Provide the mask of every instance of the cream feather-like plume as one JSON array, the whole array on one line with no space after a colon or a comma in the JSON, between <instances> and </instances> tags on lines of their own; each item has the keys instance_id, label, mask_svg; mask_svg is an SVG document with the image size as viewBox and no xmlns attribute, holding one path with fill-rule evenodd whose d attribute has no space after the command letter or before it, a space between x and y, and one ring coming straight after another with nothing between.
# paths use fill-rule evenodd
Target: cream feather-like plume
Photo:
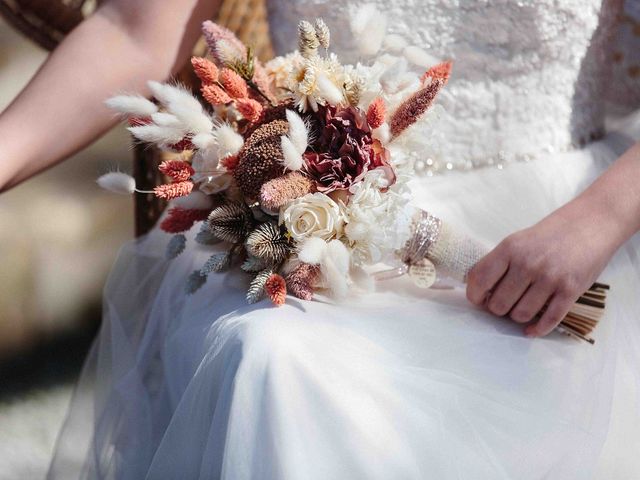
<instances>
[{"instance_id":1,"label":"cream feather-like plume","mask_svg":"<svg viewBox=\"0 0 640 480\"><path fill-rule=\"evenodd\" d=\"M113 171L105 174L99 177L96 181L100 187L108 191L119 194L133 194L136 190L136 184L134 178L129 175L122 172Z\"/></svg>"},{"instance_id":2,"label":"cream feather-like plume","mask_svg":"<svg viewBox=\"0 0 640 480\"><path fill-rule=\"evenodd\" d=\"M375 55L380 50L386 34L387 20L385 16L372 4L366 4L359 7L350 8L350 25L354 40L361 54L366 55Z\"/></svg>"},{"instance_id":3,"label":"cream feather-like plume","mask_svg":"<svg viewBox=\"0 0 640 480\"><path fill-rule=\"evenodd\" d=\"M106 100L105 103L109 108L123 114L140 117L148 117L157 112L158 108L155 104L146 98L140 95L117 95Z\"/></svg>"},{"instance_id":4,"label":"cream feather-like plume","mask_svg":"<svg viewBox=\"0 0 640 480\"><path fill-rule=\"evenodd\" d=\"M286 116L289 126L289 130L287 135L281 137L281 144L283 152L283 161L284 165L288 170L295 171L300 170L303 165L303 155L308 146L309 140L309 131L303 119L294 110L286 110Z\"/></svg>"},{"instance_id":5,"label":"cream feather-like plume","mask_svg":"<svg viewBox=\"0 0 640 480\"><path fill-rule=\"evenodd\" d=\"M319 265L321 273L327 285L332 292L334 297L338 299L345 298L348 292L349 278L350 256L348 249L340 240L332 240L327 242L320 238L316 237L310 237L302 242L298 250L298 257L300 261L313 265Z\"/></svg>"}]
</instances>

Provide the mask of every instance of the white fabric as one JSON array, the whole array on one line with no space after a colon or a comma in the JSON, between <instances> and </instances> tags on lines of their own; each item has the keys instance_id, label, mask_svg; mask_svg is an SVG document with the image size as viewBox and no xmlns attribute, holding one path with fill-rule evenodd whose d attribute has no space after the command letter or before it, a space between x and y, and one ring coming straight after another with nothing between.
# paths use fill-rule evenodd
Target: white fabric
<instances>
[{"instance_id":1,"label":"white fabric","mask_svg":"<svg viewBox=\"0 0 640 480\"><path fill-rule=\"evenodd\" d=\"M157 230L123 248L105 290L103 326L87 362L49 474L50 479L219 479L232 480L519 479L631 479L640 477L640 404L638 362L640 358L639 239L633 239L618 252L600 279L612 285L608 307L592 346L555 334L534 341L523 336L519 326L469 306L462 291L419 290L405 277L380 284L378 292L349 299L342 304L291 299L279 309L264 301L249 307L243 299L249 279L239 272L211 276L203 288L190 298L183 293L187 276L202 265L212 251L192 241L198 225L189 234L188 250L171 262L163 258L169 236ZM594 0L583 2L522 1L522 11L503 1L404 1L379 3L397 22L390 25L414 32L435 42L455 45L456 34L465 38L469 48L456 50L458 65L478 61L477 52L505 67L514 58L520 69L511 75L515 84L529 84L529 95L509 96L501 74L461 67L470 83L452 83L454 92L464 91L493 111L496 105L486 91L503 92L514 105L504 107L516 125L486 121L468 111L490 145L471 143L468 149L491 149L500 144L543 148L552 130L529 112L545 116L559 137L568 138L567 111L578 117L577 124L588 125L603 120L585 105L577 108L566 91L577 77L581 62L573 43L583 45L601 17L613 14ZM489 244L535 222L577 194L635 140L640 139L640 116L619 120L614 133L580 150L551 154L532 162L414 179L415 203ZM280 0L271 4L277 35L288 36L299 16L338 19L331 9L344 10L348 0ZM572 69L547 64L547 30L531 38L540 22L557 25L562 18ZM548 105L545 85L531 78L548 68L559 75L560 93ZM507 51L487 48L486 29L514 46ZM472 130L464 116L457 119L464 132ZM341 28L334 28L334 42L340 43ZM536 70L526 66L537 56Z\"/></svg>"}]
</instances>

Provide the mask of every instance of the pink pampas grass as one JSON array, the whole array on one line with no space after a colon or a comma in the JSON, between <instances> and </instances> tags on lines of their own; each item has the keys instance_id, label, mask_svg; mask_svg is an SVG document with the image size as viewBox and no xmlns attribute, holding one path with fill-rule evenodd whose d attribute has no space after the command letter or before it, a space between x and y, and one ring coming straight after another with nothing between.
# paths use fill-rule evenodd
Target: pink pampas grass
<instances>
[{"instance_id":1,"label":"pink pampas grass","mask_svg":"<svg viewBox=\"0 0 640 480\"><path fill-rule=\"evenodd\" d=\"M301 173L296 171L274 179L269 181L262 185L260 192L260 202L262 206L271 211L278 211L280 207L293 200L313 191L315 186L312 181Z\"/></svg>"},{"instance_id":2,"label":"pink pampas grass","mask_svg":"<svg viewBox=\"0 0 640 480\"><path fill-rule=\"evenodd\" d=\"M317 280L320 273L320 266L305 263L301 263L287 275L286 280L287 285L292 294L296 297L305 300L312 300L314 291L313 286Z\"/></svg>"},{"instance_id":3,"label":"pink pampas grass","mask_svg":"<svg viewBox=\"0 0 640 480\"><path fill-rule=\"evenodd\" d=\"M229 96L235 99L242 99L247 98L248 94L247 84L243 78L234 71L228 68L222 68L219 77L220 82Z\"/></svg>"},{"instance_id":4,"label":"pink pampas grass","mask_svg":"<svg viewBox=\"0 0 640 480\"><path fill-rule=\"evenodd\" d=\"M222 89L219 85L215 84L208 84L210 85L205 85L201 88L201 92L205 100L209 103L214 106L231 103L232 99L229 94Z\"/></svg>"},{"instance_id":5,"label":"pink pampas grass","mask_svg":"<svg viewBox=\"0 0 640 480\"><path fill-rule=\"evenodd\" d=\"M392 116L389 123L392 137L396 138L409 127L419 120L419 119L431 106L439 91L444 84L444 80L435 80L430 83L412 95L399 106Z\"/></svg>"},{"instance_id":6,"label":"pink pampas grass","mask_svg":"<svg viewBox=\"0 0 640 480\"><path fill-rule=\"evenodd\" d=\"M380 127L384 122L386 113L386 109L384 101L381 97L377 97L369 106L367 110L367 115L366 115L369 126L373 129Z\"/></svg>"},{"instance_id":7,"label":"pink pampas grass","mask_svg":"<svg viewBox=\"0 0 640 480\"><path fill-rule=\"evenodd\" d=\"M170 233L180 233L189 230L195 222L205 220L208 216L211 210L188 209L177 207L169 209L168 216L160 223L160 228L164 231Z\"/></svg>"},{"instance_id":8,"label":"pink pampas grass","mask_svg":"<svg viewBox=\"0 0 640 480\"><path fill-rule=\"evenodd\" d=\"M181 182L189 180L192 175L194 174L194 170L188 162L182 161L165 161L160 164L159 168L160 172L170 177L177 182Z\"/></svg>"},{"instance_id":9,"label":"pink pampas grass","mask_svg":"<svg viewBox=\"0 0 640 480\"><path fill-rule=\"evenodd\" d=\"M219 74L219 70L217 66L212 62L206 58L198 57L192 57L191 62L195 72L199 79L205 84L212 84L218 81Z\"/></svg>"},{"instance_id":10,"label":"pink pampas grass","mask_svg":"<svg viewBox=\"0 0 640 480\"><path fill-rule=\"evenodd\" d=\"M182 181L176 183L160 185L154 188L154 192L157 197L169 200L175 198L185 196L191 193L194 184L190 181Z\"/></svg>"}]
</instances>

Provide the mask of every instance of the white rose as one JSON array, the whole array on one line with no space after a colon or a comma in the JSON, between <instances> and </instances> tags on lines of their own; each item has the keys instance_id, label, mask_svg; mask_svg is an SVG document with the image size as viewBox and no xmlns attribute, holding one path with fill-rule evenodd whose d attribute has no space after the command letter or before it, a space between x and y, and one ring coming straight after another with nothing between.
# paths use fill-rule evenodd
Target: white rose
<instances>
[{"instance_id":1,"label":"white rose","mask_svg":"<svg viewBox=\"0 0 640 480\"><path fill-rule=\"evenodd\" d=\"M305 195L291 202L280 211L280 224L284 224L294 240L298 241L312 236L327 240L338 237L342 232L344 224L344 215L340 206L328 196L322 193L314 193Z\"/></svg>"},{"instance_id":2,"label":"white rose","mask_svg":"<svg viewBox=\"0 0 640 480\"><path fill-rule=\"evenodd\" d=\"M218 193L223 191L227 189L231 186L233 179L233 175L226 173L219 174L205 177L204 181L200 184L199 188L204 194L210 195Z\"/></svg>"}]
</instances>

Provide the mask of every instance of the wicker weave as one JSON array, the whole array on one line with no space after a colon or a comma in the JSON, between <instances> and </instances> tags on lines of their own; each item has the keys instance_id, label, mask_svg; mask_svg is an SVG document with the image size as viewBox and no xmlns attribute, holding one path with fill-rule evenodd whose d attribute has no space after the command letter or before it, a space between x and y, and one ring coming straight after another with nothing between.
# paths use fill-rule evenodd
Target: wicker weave
<instances>
[{"instance_id":1,"label":"wicker weave","mask_svg":"<svg viewBox=\"0 0 640 480\"><path fill-rule=\"evenodd\" d=\"M87 16L93 12L101 0L0 0L0 12L8 22L44 48L51 50L79 23ZM272 52L268 29L265 0L223 0L217 21L236 33L243 42L253 47L259 58L263 59L270 58ZM144 190L149 190L162 181L156 168L161 156L159 151L136 145L133 171L137 185ZM152 228L165 206L159 199L152 195L135 195L135 227L136 235L142 235ZM182 82L193 85L194 78L190 68L186 67L178 76ZM194 48L194 52L201 55L205 47L202 39Z\"/></svg>"}]
</instances>

